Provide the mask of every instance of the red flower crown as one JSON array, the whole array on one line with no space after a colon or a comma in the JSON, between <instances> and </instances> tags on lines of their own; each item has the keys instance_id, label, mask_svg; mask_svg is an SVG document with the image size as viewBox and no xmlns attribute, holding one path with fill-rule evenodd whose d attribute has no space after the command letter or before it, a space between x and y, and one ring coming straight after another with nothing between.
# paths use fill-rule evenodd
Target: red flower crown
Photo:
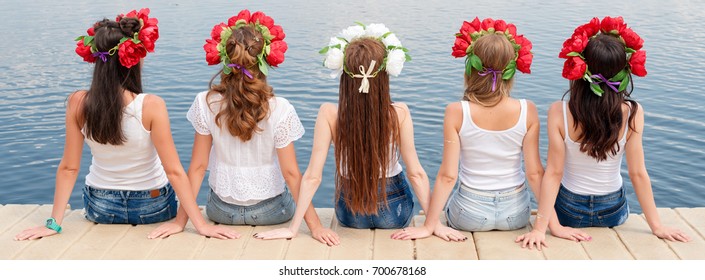
<instances>
[{"instance_id":1,"label":"red flower crown","mask_svg":"<svg viewBox=\"0 0 705 280\"><path fill-rule=\"evenodd\" d=\"M255 30L261 33L265 43L261 53L257 55L259 69L264 75L268 75L268 67L276 67L284 61L284 54L288 48L287 44L283 41L285 34L281 26L275 24L273 19L260 11L250 14L249 10L245 9L229 19L227 24L221 23L214 26L211 33L211 38L206 40L206 44L203 47L206 53L206 60L209 65L223 64L223 73L230 74L233 68L241 69L242 66L232 63L226 51L226 42L231 36L233 31L247 25L253 26ZM245 69L243 73L247 74L248 73Z\"/></svg>"},{"instance_id":2,"label":"red flower crown","mask_svg":"<svg viewBox=\"0 0 705 280\"><path fill-rule=\"evenodd\" d=\"M647 72L645 68L646 53L641 49L645 41L630 28L629 29L621 16L614 18L607 16L601 21L596 16L588 23L580 26L576 28L572 36L564 42L559 57L567 59L562 72L563 77L570 80L574 80L583 79L591 83L591 89L596 95L601 96L604 92L598 84L604 82L616 92L620 92L625 90L630 81L630 77L629 73L642 77L646 76ZM628 56L628 65L616 75L610 78L606 78L599 74L593 75L587 67L583 53L590 39L598 35L599 33L617 36L625 45L625 52ZM618 84L618 88L614 86Z\"/></svg>"},{"instance_id":3,"label":"red flower crown","mask_svg":"<svg viewBox=\"0 0 705 280\"><path fill-rule=\"evenodd\" d=\"M484 67L480 58L474 54L474 42L483 36L490 34L503 34L513 46L515 51L515 56L501 72L503 80L507 80L511 79L517 70L529 74L531 73L530 68L532 62L533 56L531 52L532 44L526 37L517 33L516 26L501 19L494 20L491 18L487 18L481 21L477 17L471 22L464 21L462 26L456 35L456 39L452 50L452 55L457 58L466 56L466 74L470 75L473 68L479 71L483 71ZM493 72L499 72L499 69L488 69Z\"/></svg>"},{"instance_id":4,"label":"red flower crown","mask_svg":"<svg viewBox=\"0 0 705 280\"><path fill-rule=\"evenodd\" d=\"M88 28L87 35L76 37L77 45L75 51L85 62L94 63L98 57L105 62L107 61L107 56L112 56L117 52L121 65L129 68L138 64L140 60L146 56L147 52L154 52L155 43L159 37L158 28L158 20L155 18L149 18L149 8L144 8L139 11L133 10L125 15L121 14L117 16L116 21L119 22L123 17L128 18L134 18L138 19L141 25L140 30L131 37L125 37L121 39L119 44L105 52L99 52L93 43L95 34L94 27Z\"/></svg>"}]
</instances>

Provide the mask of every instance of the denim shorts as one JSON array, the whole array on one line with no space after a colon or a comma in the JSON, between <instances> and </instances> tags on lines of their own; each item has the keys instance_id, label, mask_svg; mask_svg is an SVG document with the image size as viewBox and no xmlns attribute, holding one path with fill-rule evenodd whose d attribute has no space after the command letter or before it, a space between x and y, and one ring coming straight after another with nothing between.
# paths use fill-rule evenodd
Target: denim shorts
<instances>
[{"instance_id":1,"label":"denim shorts","mask_svg":"<svg viewBox=\"0 0 705 280\"><path fill-rule=\"evenodd\" d=\"M629 210L624 187L615 192L604 195L581 195L571 192L561 185L555 203L555 208L557 216L561 225L577 228L584 227L613 227L623 224L627 219L629 215Z\"/></svg>"},{"instance_id":2,"label":"denim shorts","mask_svg":"<svg viewBox=\"0 0 705 280\"><path fill-rule=\"evenodd\" d=\"M177 212L177 203L175 194L171 185L168 182L164 187L150 191L134 191L97 189L86 185L83 190L83 197L85 208L85 218L93 222L101 224L148 224L157 223L169 220L175 217Z\"/></svg>"},{"instance_id":3,"label":"denim shorts","mask_svg":"<svg viewBox=\"0 0 705 280\"><path fill-rule=\"evenodd\" d=\"M241 206L224 202L210 188L206 209L206 213L209 219L219 224L234 225L253 225L258 226L280 224L291 220L295 211L295 204L293 198L288 189L276 196L260 202L254 205L246 206Z\"/></svg>"},{"instance_id":4,"label":"denim shorts","mask_svg":"<svg viewBox=\"0 0 705 280\"><path fill-rule=\"evenodd\" d=\"M378 203L378 215L356 215L349 209L344 199L344 190L341 194L335 205L335 213L340 224L346 227L370 229L374 228L389 229L403 228L411 222L413 216L412 213L414 205L413 196L410 190L408 182L403 171L394 177L387 178L386 190L387 200L387 206L382 202Z\"/></svg>"},{"instance_id":5,"label":"denim shorts","mask_svg":"<svg viewBox=\"0 0 705 280\"><path fill-rule=\"evenodd\" d=\"M486 191L474 189L461 184L448 203L446 210L446 216L450 227L460 230L467 231L514 230L525 227L529 223L530 209L528 188L523 184L520 186L502 190L494 191Z\"/></svg>"}]
</instances>

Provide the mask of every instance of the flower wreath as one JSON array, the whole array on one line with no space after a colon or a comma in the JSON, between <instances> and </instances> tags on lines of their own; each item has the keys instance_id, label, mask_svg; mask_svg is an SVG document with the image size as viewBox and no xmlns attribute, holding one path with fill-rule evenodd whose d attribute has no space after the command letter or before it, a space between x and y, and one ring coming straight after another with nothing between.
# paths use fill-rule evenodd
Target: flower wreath
<instances>
[{"instance_id":1,"label":"flower wreath","mask_svg":"<svg viewBox=\"0 0 705 280\"><path fill-rule=\"evenodd\" d=\"M140 60L146 56L147 52L154 52L155 43L159 37L158 28L158 20L155 18L149 18L150 8L144 8L139 11L133 10L125 15L121 14L115 18L118 23L123 17L130 18L136 18L140 21L141 27L139 31L134 33L133 37L123 37L116 46L105 52L98 51L93 42L95 34L94 27L89 28L86 35L80 36L76 38L77 44L75 51L85 62L94 63L98 57L105 63L107 60L107 56L111 56L117 53L122 66L129 68L138 64Z\"/></svg>"},{"instance_id":2,"label":"flower wreath","mask_svg":"<svg viewBox=\"0 0 705 280\"><path fill-rule=\"evenodd\" d=\"M601 21L596 16L588 23L580 26L576 28L572 36L564 42L559 57L567 59L562 72L563 77L570 80L574 80L583 79L591 83L591 89L596 95L601 96L605 92L600 88L599 84L603 82L616 92L620 92L625 90L630 81L630 77L629 73L642 77L646 76L647 72L645 68L646 53L642 49L644 40L630 28L629 29L621 16L614 18L607 16ZM610 78L606 78L599 74L592 74L587 67L583 53L590 39L595 37L600 33L613 35L619 38L625 45L625 52L628 56L628 65L614 76Z\"/></svg>"},{"instance_id":3,"label":"flower wreath","mask_svg":"<svg viewBox=\"0 0 705 280\"><path fill-rule=\"evenodd\" d=\"M494 20L491 18L485 18L481 22L477 16L472 22L464 21L459 31L456 35L456 39L452 51L452 55L457 58L466 57L466 74L470 76L472 69L483 72L479 75L493 74L493 91L497 73L500 74L503 80L508 80L512 78L517 70L527 74L531 74L530 67L532 62L533 56L531 52L532 47L532 43L525 37L516 33L516 26L501 19ZM515 57L502 70L485 68L480 58L474 54L474 44L479 38L489 34L503 34L513 46L515 51Z\"/></svg>"},{"instance_id":4,"label":"flower wreath","mask_svg":"<svg viewBox=\"0 0 705 280\"><path fill-rule=\"evenodd\" d=\"M350 26L342 31L335 37L331 37L328 45L318 52L326 55L323 64L326 68L333 70L331 73L331 78L335 78L339 76L344 72L354 78L362 78L363 82L359 90L361 92L367 93L369 89L369 83L367 79L375 77L383 69L390 75L395 77L399 75L403 67L404 61L410 61L411 57L408 54L408 49L404 48L395 34L391 32L384 24L373 24L365 25L356 21L356 25ZM352 72L344 66L346 48L349 43L360 38L373 38L383 43L386 49L384 60L375 68L376 61L373 60L366 71L364 66L360 66L360 73L358 74Z\"/></svg>"},{"instance_id":5,"label":"flower wreath","mask_svg":"<svg viewBox=\"0 0 705 280\"><path fill-rule=\"evenodd\" d=\"M288 48L287 44L283 41L285 34L281 26L275 24L273 19L260 11L250 14L250 10L244 9L239 12L237 16L229 17L228 24L220 23L214 26L211 33L211 39L207 39L204 48L208 65L214 65L222 63L224 74L231 74L232 68L245 69L237 64L232 64L226 50L227 39L231 37L233 31L247 25L253 26L256 31L260 32L265 42L264 46L261 53L257 55L259 69L264 75L268 75L268 67L276 67L284 61L284 54ZM242 71L249 77L252 77L246 69Z\"/></svg>"}]
</instances>

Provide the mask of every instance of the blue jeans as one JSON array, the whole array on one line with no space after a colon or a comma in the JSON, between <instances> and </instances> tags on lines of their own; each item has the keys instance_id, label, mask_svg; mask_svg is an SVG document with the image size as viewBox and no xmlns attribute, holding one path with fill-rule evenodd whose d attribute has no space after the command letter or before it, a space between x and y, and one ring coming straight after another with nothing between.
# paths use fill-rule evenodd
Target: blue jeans
<instances>
[{"instance_id":1,"label":"blue jeans","mask_svg":"<svg viewBox=\"0 0 705 280\"><path fill-rule=\"evenodd\" d=\"M387 182L385 190L387 195L387 206L382 202L378 202L378 211L377 215L356 215L349 209L344 199L344 191L342 191L336 203L335 212L337 218L341 225L346 227L370 229L372 228L389 229L402 228L408 225L413 217L412 212L414 206L413 197L409 187L409 184L403 171L401 173L391 178L387 178Z\"/></svg>"},{"instance_id":2,"label":"blue jeans","mask_svg":"<svg viewBox=\"0 0 705 280\"><path fill-rule=\"evenodd\" d=\"M159 189L150 191L130 191L97 189L86 185L83 190L83 197L85 208L85 218L93 222L101 224L148 224L157 223L169 220L175 217L177 212L177 203L175 194L170 184L168 182L165 186Z\"/></svg>"},{"instance_id":3,"label":"blue jeans","mask_svg":"<svg viewBox=\"0 0 705 280\"><path fill-rule=\"evenodd\" d=\"M629 215L629 209L626 198L624 187L615 192L604 195L580 195L571 192L561 185L555 203L555 208L557 216L561 225L577 228L584 227L613 227L624 223L627 219Z\"/></svg>"},{"instance_id":4,"label":"blue jeans","mask_svg":"<svg viewBox=\"0 0 705 280\"><path fill-rule=\"evenodd\" d=\"M446 215L449 227L465 231L515 230L526 226L529 222L530 210L528 189L524 184L518 187L495 191L486 191L474 189L461 184L461 185L449 201L446 210Z\"/></svg>"},{"instance_id":5,"label":"blue jeans","mask_svg":"<svg viewBox=\"0 0 705 280\"><path fill-rule=\"evenodd\" d=\"M250 206L242 206L228 203L223 201L210 189L206 209L206 213L209 219L219 224L236 225L254 225L258 226L280 224L289 221L293 217L295 210L295 204L292 196L287 189L283 193Z\"/></svg>"}]
</instances>

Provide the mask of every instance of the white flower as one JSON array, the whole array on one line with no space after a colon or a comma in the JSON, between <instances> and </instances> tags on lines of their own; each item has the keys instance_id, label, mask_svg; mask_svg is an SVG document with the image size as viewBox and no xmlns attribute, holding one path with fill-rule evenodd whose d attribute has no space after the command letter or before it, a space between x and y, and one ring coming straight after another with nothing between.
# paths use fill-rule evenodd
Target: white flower
<instances>
[{"instance_id":1,"label":"white flower","mask_svg":"<svg viewBox=\"0 0 705 280\"><path fill-rule=\"evenodd\" d=\"M402 45L401 43L395 34L392 33L382 40L385 46L385 47L392 46L402 47Z\"/></svg>"},{"instance_id":2,"label":"white flower","mask_svg":"<svg viewBox=\"0 0 705 280\"><path fill-rule=\"evenodd\" d=\"M405 60L405 55L404 51L397 49L390 51L387 57L387 61L386 68L387 73L395 77L399 75L403 67Z\"/></svg>"},{"instance_id":3,"label":"white flower","mask_svg":"<svg viewBox=\"0 0 705 280\"><path fill-rule=\"evenodd\" d=\"M371 37L378 38L379 38L390 31L384 24L371 24L366 27L365 32L366 30L366 35Z\"/></svg>"},{"instance_id":4,"label":"white flower","mask_svg":"<svg viewBox=\"0 0 705 280\"><path fill-rule=\"evenodd\" d=\"M354 25L349 27L345 29L340 33L340 37L344 38L347 42L351 42L353 39L358 38L364 35L365 35L365 31L363 27L358 25Z\"/></svg>"},{"instance_id":5,"label":"white flower","mask_svg":"<svg viewBox=\"0 0 705 280\"><path fill-rule=\"evenodd\" d=\"M342 50L345 49L346 43L346 42L336 37L331 37L330 41L328 45L329 46L333 46L340 45L340 49Z\"/></svg>"},{"instance_id":6,"label":"white flower","mask_svg":"<svg viewBox=\"0 0 705 280\"><path fill-rule=\"evenodd\" d=\"M326 57L324 61L324 66L329 69L334 70L334 74L336 72L342 71L343 67L343 63L344 55L343 51L337 48L330 48L327 53Z\"/></svg>"}]
</instances>

